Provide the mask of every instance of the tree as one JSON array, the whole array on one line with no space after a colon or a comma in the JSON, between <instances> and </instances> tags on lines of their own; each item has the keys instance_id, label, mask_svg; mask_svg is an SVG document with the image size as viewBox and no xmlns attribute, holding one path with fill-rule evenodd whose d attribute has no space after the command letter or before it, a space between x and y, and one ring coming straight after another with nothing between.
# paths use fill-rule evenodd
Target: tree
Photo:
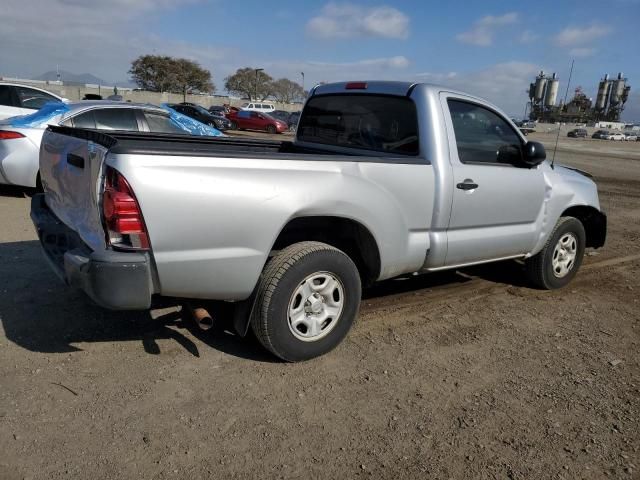
<instances>
[{"instance_id":1,"label":"tree","mask_svg":"<svg viewBox=\"0 0 640 480\"><path fill-rule=\"evenodd\" d=\"M186 59L155 55L143 55L133 61L129 72L138 86L146 90L161 92L165 91L180 92L184 95L190 91L196 90L211 93L215 92L215 87L212 83L210 71L203 68L196 62Z\"/></svg>"},{"instance_id":2,"label":"tree","mask_svg":"<svg viewBox=\"0 0 640 480\"><path fill-rule=\"evenodd\" d=\"M249 67L238 69L234 74L225 78L225 88L228 92L236 94L250 99L254 98L263 100L272 94L272 77L262 70Z\"/></svg>"},{"instance_id":3,"label":"tree","mask_svg":"<svg viewBox=\"0 0 640 480\"><path fill-rule=\"evenodd\" d=\"M301 85L286 78L282 78L272 83L272 94L278 102L286 103L290 103L296 100L303 100L305 97L305 93Z\"/></svg>"}]
</instances>

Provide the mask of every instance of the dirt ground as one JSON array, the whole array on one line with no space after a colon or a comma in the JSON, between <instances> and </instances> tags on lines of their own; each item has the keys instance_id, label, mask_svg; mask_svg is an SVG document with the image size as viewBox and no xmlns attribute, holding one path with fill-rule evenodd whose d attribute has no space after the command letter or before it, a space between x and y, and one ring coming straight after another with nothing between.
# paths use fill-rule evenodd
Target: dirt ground
<instances>
[{"instance_id":1,"label":"dirt ground","mask_svg":"<svg viewBox=\"0 0 640 480\"><path fill-rule=\"evenodd\" d=\"M172 309L138 313L113 313L94 306L80 293L66 289L44 264L28 214L29 201L20 190L2 189L0 201L0 479L24 479L341 478L436 479L640 478L640 303L640 142L629 144L561 138L557 159L594 173L610 220L607 247L585 256L585 265L569 288L551 292L534 290L525 285L518 263L511 262L417 278L390 281L366 291L358 323L345 342L328 356L300 364L282 364L263 352L255 341L240 339L220 327L203 334ZM553 134L537 133L530 138L553 144Z\"/></svg>"}]
</instances>

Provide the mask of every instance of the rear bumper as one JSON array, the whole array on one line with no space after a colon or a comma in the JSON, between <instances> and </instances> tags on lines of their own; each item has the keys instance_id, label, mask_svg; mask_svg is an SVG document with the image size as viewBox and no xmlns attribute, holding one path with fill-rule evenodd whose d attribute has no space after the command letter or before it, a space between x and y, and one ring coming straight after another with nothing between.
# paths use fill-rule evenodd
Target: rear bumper
<instances>
[{"instance_id":1,"label":"rear bumper","mask_svg":"<svg viewBox=\"0 0 640 480\"><path fill-rule=\"evenodd\" d=\"M105 308L116 310L141 310L150 308L153 291L153 283L151 273L151 262L149 254L134 252L120 252L109 250L99 252L91 251L75 232L58 219L45 203L43 194L36 194L31 200L31 215L47 261L56 274L70 286L83 290L95 303Z\"/></svg>"}]
</instances>

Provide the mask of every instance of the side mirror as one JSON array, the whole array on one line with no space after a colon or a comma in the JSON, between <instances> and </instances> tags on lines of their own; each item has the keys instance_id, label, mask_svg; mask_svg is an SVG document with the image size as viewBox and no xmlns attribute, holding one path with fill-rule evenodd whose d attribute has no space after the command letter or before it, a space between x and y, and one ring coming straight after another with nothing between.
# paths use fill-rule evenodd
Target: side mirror
<instances>
[{"instance_id":1,"label":"side mirror","mask_svg":"<svg viewBox=\"0 0 640 480\"><path fill-rule=\"evenodd\" d=\"M524 149L524 156L523 161L527 166L532 167L536 166L543 162L546 158L546 153L544 145L538 142L530 141L525 144Z\"/></svg>"}]
</instances>

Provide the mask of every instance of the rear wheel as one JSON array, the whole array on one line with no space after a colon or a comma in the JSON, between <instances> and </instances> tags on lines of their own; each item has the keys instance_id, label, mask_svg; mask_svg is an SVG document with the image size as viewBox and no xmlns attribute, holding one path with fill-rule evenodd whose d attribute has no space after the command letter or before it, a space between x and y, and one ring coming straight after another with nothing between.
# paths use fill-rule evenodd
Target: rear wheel
<instances>
[{"instance_id":1,"label":"rear wheel","mask_svg":"<svg viewBox=\"0 0 640 480\"><path fill-rule=\"evenodd\" d=\"M532 283L541 289L555 289L560 288L568 284L576 274L581 264L584 254L586 235L582 223L574 217L562 217L557 224L544 247L539 253L529 259L525 263L527 275Z\"/></svg>"},{"instance_id":2,"label":"rear wheel","mask_svg":"<svg viewBox=\"0 0 640 480\"><path fill-rule=\"evenodd\" d=\"M294 362L314 358L330 351L344 339L355 320L360 305L361 289L360 278L356 267L352 260L340 250L321 242L302 242L290 246L278 253L267 265L262 275L255 307L251 322L252 329L262 345L281 359Z\"/></svg>"},{"instance_id":3,"label":"rear wheel","mask_svg":"<svg viewBox=\"0 0 640 480\"><path fill-rule=\"evenodd\" d=\"M234 130L238 129L238 127L237 123L232 121L230 124L230 129Z\"/></svg>"}]
</instances>

